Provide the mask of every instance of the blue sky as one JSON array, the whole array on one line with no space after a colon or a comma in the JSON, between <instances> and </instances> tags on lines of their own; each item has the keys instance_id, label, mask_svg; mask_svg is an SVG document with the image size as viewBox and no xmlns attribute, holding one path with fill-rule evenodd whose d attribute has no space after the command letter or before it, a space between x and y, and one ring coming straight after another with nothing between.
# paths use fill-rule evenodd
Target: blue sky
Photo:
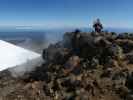
<instances>
[{"instance_id":1,"label":"blue sky","mask_svg":"<svg viewBox=\"0 0 133 100\"><path fill-rule=\"evenodd\" d=\"M99 18L100 18L104 25L104 26L109 27L118 27L133 28L133 0L0 0L0 26L30 26L41 27L50 28L69 27L88 27L92 24L94 19Z\"/></svg>"}]
</instances>

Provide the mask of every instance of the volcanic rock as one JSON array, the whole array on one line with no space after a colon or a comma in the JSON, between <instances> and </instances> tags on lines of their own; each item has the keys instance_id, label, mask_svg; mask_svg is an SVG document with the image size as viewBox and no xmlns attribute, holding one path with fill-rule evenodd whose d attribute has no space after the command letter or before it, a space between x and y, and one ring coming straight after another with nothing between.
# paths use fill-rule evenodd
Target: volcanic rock
<instances>
[{"instance_id":1,"label":"volcanic rock","mask_svg":"<svg viewBox=\"0 0 133 100\"><path fill-rule=\"evenodd\" d=\"M73 32L68 32L64 34L63 40L58 43L50 45L49 47L44 50L42 56L45 62L45 63L38 67L31 73L27 73L28 77L24 76L20 79L15 79L11 77L9 78L5 78L10 75L1 74L4 75L0 79L0 91L1 89L0 97L4 100L21 100L37 100L132 100L133 90L133 76L132 71L133 73L133 68L132 61L133 57L132 53L133 49L133 38L131 34L119 34L106 32L96 33L94 32L88 33L77 30Z\"/></svg>"}]
</instances>

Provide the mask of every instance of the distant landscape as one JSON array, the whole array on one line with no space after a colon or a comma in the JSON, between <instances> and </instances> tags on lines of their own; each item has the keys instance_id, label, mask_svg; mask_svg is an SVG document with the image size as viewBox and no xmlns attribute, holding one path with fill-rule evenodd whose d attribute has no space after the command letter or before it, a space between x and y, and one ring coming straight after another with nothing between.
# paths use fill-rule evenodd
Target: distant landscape
<instances>
[{"instance_id":1,"label":"distant landscape","mask_svg":"<svg viewBox=\"0 0 133 100\"><path fill-rule=\"evenodd\" d=\"M29 49L36 52L41 53L42 51L42 49L46 48L50 43L54 43L58 41L62 40L62 37L65 32L71 32L75 30L77 28L66 28L50 29L22 29L6 28L0 28L0 39L3 40L7 41L16 45L20 46L24 48ZM125 28L105 28L104 31L120 33L128 32L129 33L133 33L133 29ZM79 29L83 32L89 32L94 31L90 28L81 28Z\"/></svg>"}]
</instances>

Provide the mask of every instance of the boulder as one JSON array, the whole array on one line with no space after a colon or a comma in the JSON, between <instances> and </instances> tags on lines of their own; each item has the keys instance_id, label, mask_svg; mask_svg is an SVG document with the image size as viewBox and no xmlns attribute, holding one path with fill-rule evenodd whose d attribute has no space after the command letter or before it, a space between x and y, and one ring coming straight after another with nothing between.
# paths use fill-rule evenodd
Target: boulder
<instances>
[{"instance_id":1,"label":"boulder","mask_svg":"<svg viewBox=\"0 0 133 100\"><path fill-rule=\"evenodd\" d=\"M47 62L51 62L59 64L59 63L62 64L67 60L70 55L70 53L71 53L69 49L65 48L55 47L57 46L51 45L47 48L48 49L43 50L43 54L41 55L43 55L43 59L47 61Z\"/></svg>"},{"instance_id":2,"label":"boulder","mask_svg":"<svg viewBox=\"0 0 133 100\"><path fill-rule=\"evenodd\" d=\"M80 58L77 56L74 56L70 57L68 61L65 63L64 68L65 68L64 73L67 74L73 71L74 72L76 73L76 71L80 71L78 67L79 67L80 63Z\"/></svg>"}]
</instances>

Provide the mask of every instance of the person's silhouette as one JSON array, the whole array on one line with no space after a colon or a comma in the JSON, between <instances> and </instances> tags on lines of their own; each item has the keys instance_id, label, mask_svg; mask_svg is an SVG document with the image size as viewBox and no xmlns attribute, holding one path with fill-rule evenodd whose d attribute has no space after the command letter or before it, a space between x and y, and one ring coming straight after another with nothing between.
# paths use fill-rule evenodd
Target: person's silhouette
<instances>
[{"instance_id":1,"label":"person's silhouette","mask_svg":"<svg viewBox=\"0 0 133 100\"><path fill-rule=\"evenodd\" d=\"M94 22L93 27L95 29L95 33L96 32L100 33L102 31L103 27L100 21L100 19L98 19Z\"/></svg>"}]
</instances>

